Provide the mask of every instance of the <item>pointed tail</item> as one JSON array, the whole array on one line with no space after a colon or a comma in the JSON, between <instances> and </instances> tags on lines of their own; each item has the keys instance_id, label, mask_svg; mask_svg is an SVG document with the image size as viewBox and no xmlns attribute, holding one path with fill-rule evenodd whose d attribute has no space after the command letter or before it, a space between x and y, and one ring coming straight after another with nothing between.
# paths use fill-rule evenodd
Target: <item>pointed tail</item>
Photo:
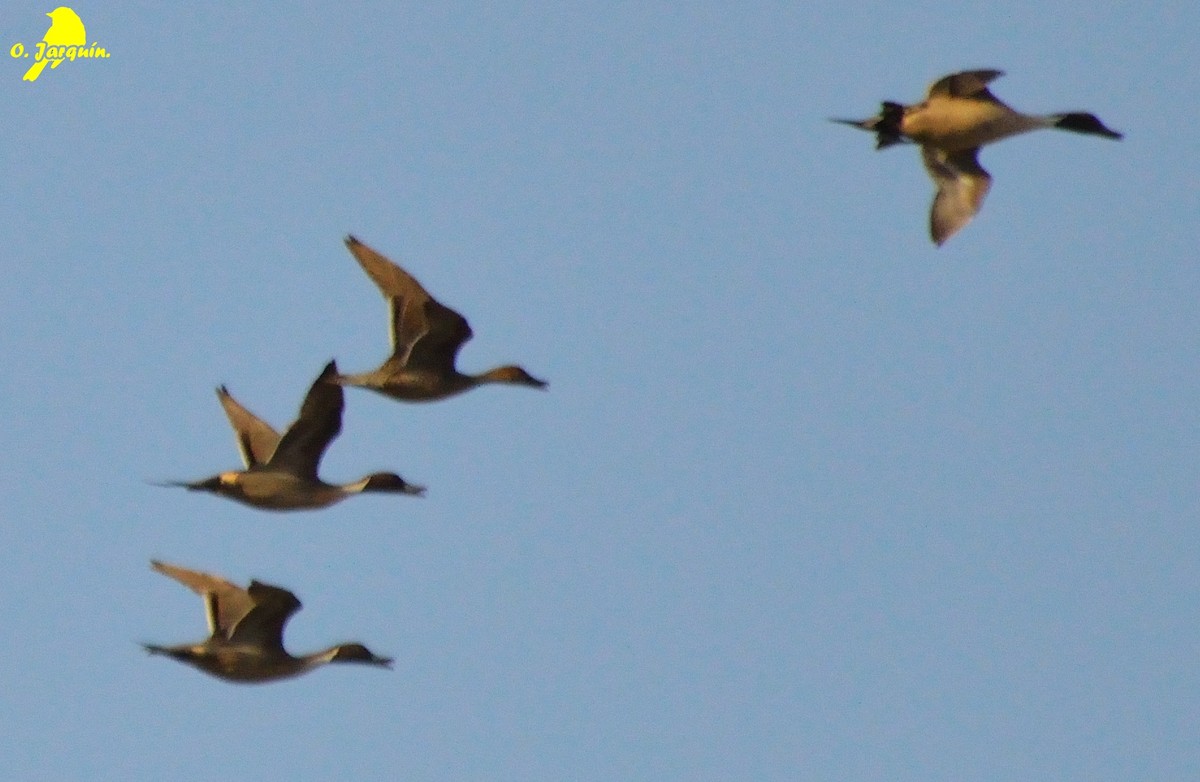
<instances>
[{"instance_id":1,"label":"pointed tail","mask_svg":"<svg viewBox=\"0 0 1200 782\"><path fill-rule=\"evenodd\" d=\"M901 123L904 113L904 108L902 104L891 102L883 102L879 115L863 120L853 120L832 118L831 121L847 125L875 133L877 137L877 149L882 149L905 141L901 131Z\"/></svg>"}]
</instances>

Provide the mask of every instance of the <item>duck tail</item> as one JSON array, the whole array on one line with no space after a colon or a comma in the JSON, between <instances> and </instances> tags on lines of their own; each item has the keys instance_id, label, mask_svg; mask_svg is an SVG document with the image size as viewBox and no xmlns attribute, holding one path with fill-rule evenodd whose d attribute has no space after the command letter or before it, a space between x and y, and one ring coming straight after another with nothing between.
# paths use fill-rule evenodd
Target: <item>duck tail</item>
<instances>
[{"instance_id":1,"label":"duck tail","mask_svg":"<svg viewBox=\"0 0 1200 782\"><path fill-rule=\"evenodd\" d=\"M143 643L142 646L149 655L160 655L167 656L180 661L187 661L192 658L186 651L175 647L169 647L155 644Z\"/></svg>"},{"instance_id":2,"label":"duck tail","mask_svg":"<svg viewBox=\"0 0 1200 782\"><path fill-rule=\"evenodd\" d=\"M903 143L904 139L901 133L901 123L904 112L903 104L886 101L881 104L881 110L873 128L877 136L877 150L897 144Z\"/></svg>"},{"instance_id":3,"label":"duck tail","mask_svg":"<svg viewBox=\"0 0 1200 782\"><path fill-rule=\"evenodd\" d=\"M904 106L898 103L885 101L881 105L881 109L878 115L862 120L831 118L833 122L858 128L875 134L877 138L877 149L881 149L907 141L902 134L901 127L904 114Z\"/></svg>"}]
</instances>

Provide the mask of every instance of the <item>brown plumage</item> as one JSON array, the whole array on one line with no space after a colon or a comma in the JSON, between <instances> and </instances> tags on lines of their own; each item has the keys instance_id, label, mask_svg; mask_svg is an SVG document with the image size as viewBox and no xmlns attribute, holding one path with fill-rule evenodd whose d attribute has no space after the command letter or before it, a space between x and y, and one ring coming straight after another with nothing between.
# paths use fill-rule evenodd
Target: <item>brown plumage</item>
<instances>
[{"instance_id":1,"label":"brown plumage","mask_svg":"<svg viewBox=\"0 0 1200 782\"><path fill-rule=\"evenodd\" d=\"M246 469L226 472L198 481L178 481L161 484L214 493L260 509L275 510L314 509L329 506L357 493L380 492L422 495L425 488L408 483L395 473L374 473L352 483L340 485L326 483L318 477L319 462L328 445L340 432L344 401L343 389L334 380L337 374L336 363L331 361L312 385L302 404L299 415L282 436L235 400L224 386L217 389L218 397L234 430Z\"/></svg>"},{"instance_id":2,"label":"brown plumage","mask_svg":"<svg viewBox=\"0 0 1200 782\"><path fill-rule=\"evenodd\" d=\"M979 164L977 158L980 147L1011 136L1042 128L1055 128L1120 140L1121 134L1106 127L1093 115L1084 111L1041 115L1027 115L1008 107L990 92L986 85L1003 74L998 70L989 69L960 72L943 77L932 84L923 102L906 106L884 101L880 115L864 120L832 120L876 133L878 150L909 140L921 146L923 163L937 189L930 215L930 235L936 244L941 245L968 222L979 211L991 185L991 176Z\"/></svg>"},{"instance_id":3,"label":"brown plumage","mask_svg":"<svg viewBox=\"0 0 1200 782\"><path fill-rule=\"evenodd\" d=\"M389 668L393 662L390 658L376 656L360 643L339 644L318 652L294 657L284 649L282 639L284 624L302 605L294 594L283 588L252 580L248 588L242 588L217 576L152 560L153 569L178 581L204 598L209 630L209 637L201 643L167 646L143 644L147 652L171 657L223 680L247 683L267 682L300 675L330 662L354 662Z\"/></svg>"},{"instance_id":4,"label":"brown plumage","mask_svg":"<svg viewBox=\"0 0 1200 782\"><path fill-rule=\"evenodd\" d=\"M378 368L368 372L336 376L333 382L370 389L386 396L403 401L429 401L443 399L486 383L503 383L546 388L548 383L532 376L521 367L512 365L498 367L476 375L460 373L456 367L457 353L472 336L472 329L462 315L437 301L409 274L396 264L351 235L344 241L352 254L389 303L392 355Z\"/></svg>"}]
</instances>

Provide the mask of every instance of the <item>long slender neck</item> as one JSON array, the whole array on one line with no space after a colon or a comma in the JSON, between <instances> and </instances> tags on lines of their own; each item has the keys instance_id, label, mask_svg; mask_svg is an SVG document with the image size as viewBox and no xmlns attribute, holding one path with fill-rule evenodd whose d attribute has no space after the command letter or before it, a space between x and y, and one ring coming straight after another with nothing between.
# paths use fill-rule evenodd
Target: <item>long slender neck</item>
<instances>
[{"instance_id":1,"label":"long slender neck","mask_svg":"<svg viewBox=\"0 0 1200 782\"><path fill-rule=\"evenodd\" d=\"M466 375L458 373L463 382L469 387L491 383L498 383L511 382L506 375L506 369L503 367L494 367L478 374Z\"/></svg>"},{"instance_id":2,"label":"long slender neck","mask_svg":"<svg viewBox=\"0 0 1200 782\"><path fill-rule=\"evenodd\" d=\"M304 673L331 662L337 654L340 647L337 644L326 649L306 654L293 658L297 663L299 667L298 673Z\"/></svg>"}]
</instances>

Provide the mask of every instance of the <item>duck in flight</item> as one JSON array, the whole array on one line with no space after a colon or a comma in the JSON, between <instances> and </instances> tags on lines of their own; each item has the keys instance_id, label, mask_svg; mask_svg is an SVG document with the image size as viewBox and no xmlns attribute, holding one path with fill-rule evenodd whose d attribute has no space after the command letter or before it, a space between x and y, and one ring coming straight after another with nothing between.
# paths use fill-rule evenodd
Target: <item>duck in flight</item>
<instances>
[{"instance_id":1,"label":"duck in flight","mask_svg":"<svg viewBox=\"0 0 1200 782\"><path fill-rule=\"evenodd\" d=\"M972 70L945 76L930 85L925 101L912 105L884 102L879 115L863 120L833 119L837 122L876 133L878 149L909 141L920 144L924 165L936 188L930 219L931 238L939 247L966 224L980 209L991 184L991 176L979 164L977 158L980 147L1016 135L1043 128L1053 128L1114 139L1123 138L1121 134L1107 127L1093 114L1082 112L1031 115L1018 112L997 99L986 86L1004 73L998 70Z\"/></svg>"},{"instance_id":2,"label":"duck in flight","mask_svg":"<svg viewBox=\"0 0 1200 782\"><path fill-rule=\"evenodd\" d=\"M405 401L429 401L443 399L487 383L506 383L544 389L549 385L518 366L506 365L477 374L464 374L456 368L457 353L473 334L467 320L460 314L437 301L409 274L392 261L352 236L344 239L348 249L379 289L389 304L392 354L381 366L368 372L336 376L332 382L369 389L392 398Z\"/></svg>"},{"instance_id":3,"label":"duck in flight","mask_svg":"<svg viewBox=\"0 0 1200 782\"><path fill-rule=\"evenodd\" d=\"M320 459L330 443L340 432L344 402L344 391L334 380L337 376L336 362L331 361L312 385L301 407L299 416L282 435L237 402L223 385L217 389L217 395L234 430L246 469L226 472L195 482L177 481L160 484L214 493L260 509L275 510L317 509L337 503L353 495L365 492L397 493L421 496L426 489L409 483L394 473L374 473L354 482L340 485L325 483L317 474Z\"/></svg>"},{"instance_id":4,"label":"duck in flight","mask_svg":"<svg viewBox=\"0 0 1200 782\"><path fill-rule=\"evenodd\" d=\"M201 595L204 601L210 634L204 642L169 646L143 644L147 652L171 657L220 679L243 683L260 683L298 676L329 663L357 663L390 668L393 660L375 655L360 643L345 643L295 658L284 649L282 639L284 624L302 605L294 594L283 588L252 580L245 589L216 576L152 560L153 569L176 580Z\"/></svg>"}]
</instances>

